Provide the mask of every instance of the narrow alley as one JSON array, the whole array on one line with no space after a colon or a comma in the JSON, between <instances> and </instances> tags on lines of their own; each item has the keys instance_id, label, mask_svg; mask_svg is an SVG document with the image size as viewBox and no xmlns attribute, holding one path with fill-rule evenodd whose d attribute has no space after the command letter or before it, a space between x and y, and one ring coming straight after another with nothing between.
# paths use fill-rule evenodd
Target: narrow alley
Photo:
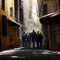
<instances>
[{"instance_id":1,"label":"narrow alley","mask_svg":"<svg viewBox=\"0 0 60 60\"><path fill-rule=\"evenodd\" d=\"M56 60L60 59L60 0L0 0L0 60L2 59L3 60L17 60L15 59L22 60Z\"/></svg>"}]
</instances>

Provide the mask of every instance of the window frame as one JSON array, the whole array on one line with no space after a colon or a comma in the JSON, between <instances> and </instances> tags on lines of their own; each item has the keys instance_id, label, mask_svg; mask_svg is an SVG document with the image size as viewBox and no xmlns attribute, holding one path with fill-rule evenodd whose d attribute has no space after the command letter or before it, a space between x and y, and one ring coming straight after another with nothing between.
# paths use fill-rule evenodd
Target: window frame
<instances>
[{"instance_id":1,"label":"window frame","mask_svg":"<svg viewBox=\"0 0 60 60\"><path fill-rule=\"evenodd\" d=\"M14 15L13 14L13 7L10 7L10 16Z\"/></svg>"},{"instance_id":2,"label":"window frame","mask_svg":"<svg viewBox=\"0 0 60 60\"><path fill-rule=\"evenodd\" d=\"M43 6L43 15L49 14L48 13L48 6L49 5L45 4Z\"/></svg>"},{"instance_id":3,"label":"window frame","mask_svg":"<svg viewBox=\"0 0 60 60\"><path fill-rule=\"evenodd\" d=\"M5 10L5 0L2 0L2 9Z\"/></svg>"}]
</instances>

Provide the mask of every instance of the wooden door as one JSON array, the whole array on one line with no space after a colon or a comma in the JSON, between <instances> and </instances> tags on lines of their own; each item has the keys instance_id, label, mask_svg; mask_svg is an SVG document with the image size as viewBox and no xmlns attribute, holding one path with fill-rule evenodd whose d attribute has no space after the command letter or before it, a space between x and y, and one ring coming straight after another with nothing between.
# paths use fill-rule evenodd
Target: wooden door
<instances>
[{"instance_id":1,"label":"wooden door","mask_svg":"<svg viewBox=\"0 0 60 60\"><path fill-rule=\"evenodd\" d=\"M53 50L57 49L55 50L59 49L60 41L60 23L52 23L48 26L50 26L50 35L51 43L50 41L51 45L51 49Z\"/></svg>"}]
</instances>

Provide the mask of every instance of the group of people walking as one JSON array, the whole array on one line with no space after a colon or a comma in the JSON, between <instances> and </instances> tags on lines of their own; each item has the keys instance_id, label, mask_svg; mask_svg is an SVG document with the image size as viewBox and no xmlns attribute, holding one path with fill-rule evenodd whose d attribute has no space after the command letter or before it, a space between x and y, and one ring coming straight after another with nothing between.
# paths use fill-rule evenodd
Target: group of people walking
<instances>
[{"instance_id":1,"label":"group of people walking","mask_svg":"<svg viewBox=\"0 0 60 60\"><path fill-rule=\"evenodd\" d=\"M31 44L32 44L34 49L36 46L34 45L37 45L37 48L42 48L43 35L42 35L38 30L36 34L35 30L32 31L32 32L28 34L24 32L23 31L22 38L22 43L23 47L30 48L31 48ZM36 42L36 43L35 44L35 42Z\"/></svg>"}]
</instances>

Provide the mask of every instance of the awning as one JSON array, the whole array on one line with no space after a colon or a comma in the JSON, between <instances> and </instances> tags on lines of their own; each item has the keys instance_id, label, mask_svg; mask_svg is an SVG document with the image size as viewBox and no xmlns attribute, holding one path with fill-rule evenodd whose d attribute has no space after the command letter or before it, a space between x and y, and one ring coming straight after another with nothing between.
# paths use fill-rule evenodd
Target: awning
<instances>
[{"instance_id":1,"label":"awning","mask_svg":"<svg viewBox=\"0 0 60 60\"><path fill-rule=\"evenodd\" d=\"M49 22L59 21L60 16L60 12L54 12L49 14L48 14L41 17L40 18L40 22L43 23L49 23L47 22L51 23Z\"/></svg>"},{"instance_id":2,"label":"awning","mask_svg":"<svg viewBox=\"0 0 60 60\"><path fill-rule=\"evenodd\" d=\"M20 26L20 24L14 20L10 18L8 18L8 22L9 21L16 25Z\"/></svg>"}]
</instances>

